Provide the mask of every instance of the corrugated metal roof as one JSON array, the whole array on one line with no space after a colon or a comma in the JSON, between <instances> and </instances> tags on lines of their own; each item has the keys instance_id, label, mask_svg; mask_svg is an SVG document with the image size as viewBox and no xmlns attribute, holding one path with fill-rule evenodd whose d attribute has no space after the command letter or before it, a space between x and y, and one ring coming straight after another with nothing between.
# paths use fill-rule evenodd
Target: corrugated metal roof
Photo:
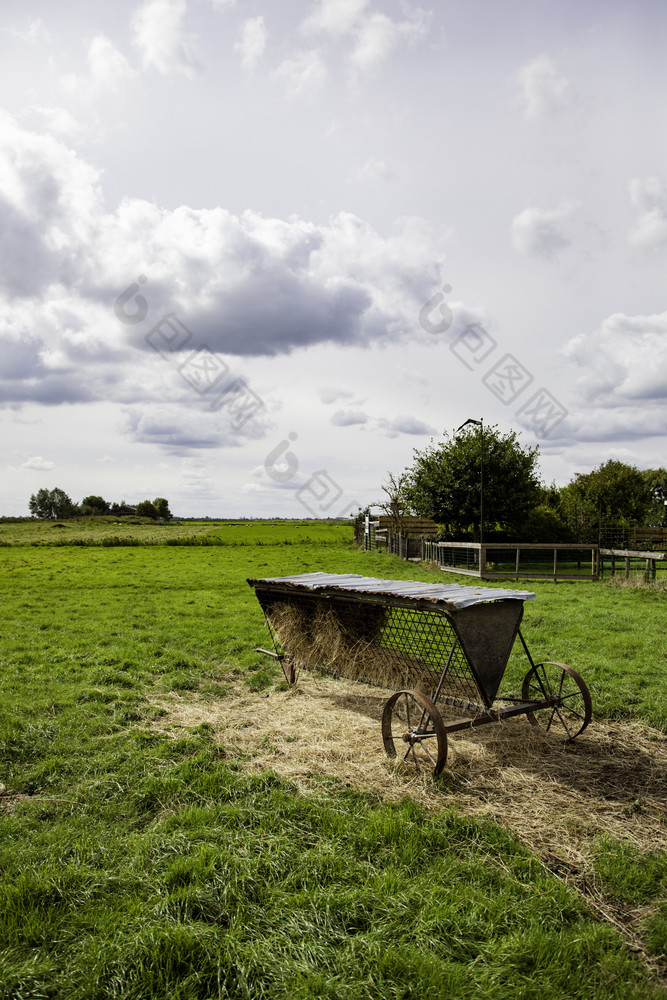
<instances>
[{"instance_id":1,"label":"corrugated metal roof","mask_svg":"<svg viewBox=\"0 0 667 1000\"><path fill-rule=\"evenodd\" d=\"M511 589L439 584L414 581L400 581L366 577L358 574L333 574L314 572L299 575L246 580L254 588L264 584L281 585L278 589L317 591L327 592L337 590L354 594L359 593L385 595L420 601L424 600L453 609L459 609L486 602L511 599L524 601L537 599L535 593Z\"/></svg>"}]
</instances>

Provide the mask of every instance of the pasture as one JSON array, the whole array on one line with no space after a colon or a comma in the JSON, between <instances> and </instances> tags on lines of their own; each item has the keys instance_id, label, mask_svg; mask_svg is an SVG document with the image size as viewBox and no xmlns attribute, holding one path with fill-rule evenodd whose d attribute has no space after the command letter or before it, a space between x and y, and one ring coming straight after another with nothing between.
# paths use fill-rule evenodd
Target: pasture
<instances>
[{"instance_id":1,"label":"pasture","mask_svg":"<svg viewBox=\"0 0 667 1000\"><path fill-rule=\"evenodd\" d=\"M262 612L245 578L320 570L443 582L440 571L352 548L352 528L334 524L223 522L175 525L65 524L63 529L33 524L0 526L0 867L0 998L127 999L266 998L346 1000L437 997L530 998L652 998L665 995L667 944L667 648L664 587L626 587L605 583L525 583L539 598L526 606L523 630L534 656L568 662L580 670L593 695L594 722L575 745L554 745L521 719L453 740L446 772L437 782L400 771L383 756L377 718L381 691L312 674L302 675L295 690L288 690L276 665L252 651L268 641ZM507 681L518 684L525 664L511 661ZM469 584L471 579L447 574L443 581Z\"/></svg>"}]
</instances>

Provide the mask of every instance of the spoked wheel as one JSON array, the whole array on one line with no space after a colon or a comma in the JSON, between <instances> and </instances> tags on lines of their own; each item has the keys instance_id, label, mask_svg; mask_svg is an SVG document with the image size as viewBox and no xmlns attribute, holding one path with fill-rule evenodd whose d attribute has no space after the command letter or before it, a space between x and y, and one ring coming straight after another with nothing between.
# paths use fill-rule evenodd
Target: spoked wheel
<instances>
[{"instance_id":1,"label":"spoked wheel","mask_svg":"<svg viewBox=\"0 0 667 1000\"><path fill-rule=\"evenodd\" d=\"M435 777L440 774L445 764L447 755L447 737L441 715L432 701L418 690L403 690L392 695L385 704L382 719L382 734L384 746L389 757L397 757L419 769L432 769Z\"/></svg>"},{"instance_id":2,"label":"spoked wheel","mask_svg":"<svg viewBox=\"0 0 667 1000\"><path fill-rule=\"evenodd\" d=\"M578 672L568 665L557 662L546 661L535 665L524 678L522 689L522 697L524 701L532 701L548 699L551 703L550 707L540 710L539 716L531 712L526 713L528 720L534 725L543 726L546 731L558 730L564 732L566 741L570 741L583 732L591 719L592 705L589 690Z\"/></svg>"}]
</instances>

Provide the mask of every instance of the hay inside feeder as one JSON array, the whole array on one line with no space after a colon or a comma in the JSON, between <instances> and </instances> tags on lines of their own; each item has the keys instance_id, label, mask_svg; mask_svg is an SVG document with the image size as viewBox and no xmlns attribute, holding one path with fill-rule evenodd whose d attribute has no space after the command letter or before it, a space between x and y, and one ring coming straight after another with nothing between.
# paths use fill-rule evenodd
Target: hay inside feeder
<instances>
[{"instance_id":1,"label":"hay inside feeder","mask_svg":"<svg viewBox=\"0 0 667 1000\"><path fill-rule=\"evenodd\" d=\"M398 649L383 645L383 629L386 623L389 609L380 605L331 601L297 601L291 600L272 605L267 611L267 616L276 637L296 668L317 669L354 681L360 681L392 689L416 687L430 693L437 683L438 674L427 661Z\"/></svg>"}]
</instances>

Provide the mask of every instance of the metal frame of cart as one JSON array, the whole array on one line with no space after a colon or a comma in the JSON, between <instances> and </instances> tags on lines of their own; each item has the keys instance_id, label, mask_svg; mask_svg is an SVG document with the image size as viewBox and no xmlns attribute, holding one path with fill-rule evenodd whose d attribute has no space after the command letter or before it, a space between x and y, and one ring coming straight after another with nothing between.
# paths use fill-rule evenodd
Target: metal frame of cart
<instances>
[{"instance_id":1,"label":"metal frame of cart","mask_svg":"<svg viewBox=\"0 0 667 1000\"><path fill-rule=\"evenodd\" d=\"M535 593L515 590L375 579L355 574L310 573L291 576L248 580L264 610L275 650L255 649L280 661L288 683L294 683L299 668L322 670L395 690L384 706L381 728L386 753L439 774L446 763L448 734L525 714L531 723L539 726L538 713L546 731L558 730L570 742L583 732L590 720L592 712L590 693L578 672L566 664L552 661L534 662L520 629L525 601L535 600ZM530 664L519 696L499 692L505 670L517 637Z\"/></svg>"}]
</instances>

